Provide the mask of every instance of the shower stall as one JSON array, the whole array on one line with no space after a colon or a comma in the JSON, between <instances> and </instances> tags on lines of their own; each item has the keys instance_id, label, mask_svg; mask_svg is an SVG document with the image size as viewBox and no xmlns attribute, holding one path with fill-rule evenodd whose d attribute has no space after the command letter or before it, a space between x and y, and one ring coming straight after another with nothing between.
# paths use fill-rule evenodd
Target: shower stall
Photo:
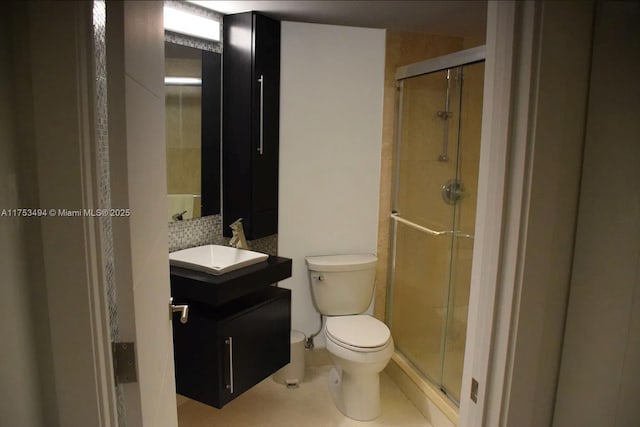
<instances>
[{"instance_id":1,"label":"shower stall","mask_svg":"<svg viewBox=\"0 0 640 427\"><path fill-rule=\"evenodd\" d=\"M397 114L393 205L390 213L392 220L387 319L398 352L407 359L421 377L425 378L457 404L460 395L466 331L472 255L473 250L480 140L484 70L484 45L442 57L399 68L396 73L397 89Z\"/></svg>"}]
</instances>

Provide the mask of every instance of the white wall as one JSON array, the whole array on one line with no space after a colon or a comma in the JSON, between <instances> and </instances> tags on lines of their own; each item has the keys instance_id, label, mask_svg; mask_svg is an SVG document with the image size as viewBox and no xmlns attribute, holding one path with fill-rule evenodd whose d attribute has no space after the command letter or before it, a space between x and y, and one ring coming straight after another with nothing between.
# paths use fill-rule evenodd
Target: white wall
<instances>
[{"instance_id":1,"label":"white wall","mask_svg":"<svg viewBox=\"0 0 640 427\"><path fill-rule=\"evenodd\" d=\"M547 2L542 5L537 50L533 73L535 92L530 106L528 135L526 139L529 156L527 160L526 184L522 200L524 211L520 222L521 232L518 253L519 261L516 265L516 282L511 323L514 340L511 344L512 369L503 386L509 393L504 425L524 427L550 425L553 412L554 396L557 380L571 271L583 149L589 78L593 5L588 2ZM517 97L527 96L524 89Z\"/></svg>"},{"instance_id":2,"label":"white wall","mask_svg":"<svg viewBox=\"0 0 640 427\"><path fill-rule=\"evenodd\" d=\"M292 327L309 335L319 328L319 316L312 302L304 257L311 255L356 253L376 253L377 239L385 43L385 30L286 22L282 22L281 66L279 212L278 255L293 258L293 276L279 285L292 289ZM324 339L316 339L316 346L324 346Z\"/></svg>"},{"instance_id":3,"label":"white wall","mask_svg":"<svg viewBox=\"0 0 640 427\"><path fill-rule=\"evenodd\" d=\"M107 6L107 52L110 144L111 198L113 208L131 208L131 217L113 219L113 225L118 306L118 323L121 341L136 340L138 383L124 385L126 408L126 425L131 426L142 425L172 427L177 426L172 328L168 310L170 294L168 256L168 227L166 219L166 163L164 113L164 51L162 19L162 2L110 2Z\"/></svg>"},{"instance_id":4,"label":"white wall","mask_svg":"<svg viewBox=\"0 0 640 427\"><path fill-rule=\"evenodd\" d=\"M462 394L460 426L547 426L551 423L571 269L588 89L593 4L588 2L491 2L488 11L488 48L483 125L478 211L472 278L472 289ZM478 404L474 403L470 396L472 377L479 382Z\"/></svg>"},{"instance_id":5,"label":"white wall","mask_svg":"<svg viewBox=\"0 0 640 427\"><path fill-rule=\"evenodd\" d=\"M94 207L90 157L92 136L88 113L92 93L87 79L90 50L90 36L88 23L92 12L91 3L76 2L39 3L21 3L25 21L19 27L24 39L14 56L22 62L20 74L16 75L19 112L19 143L22 168L31 171L18 180L19 201L27 206L48 209ZM104 337L97 294L99 284L95 258L95 223L90 219L56 217L52 215L23 222L28 240L27 257L36 329L37 346L43 396L43 425L98 425L110 422L111 394L103 385L105 378L112 378L108 361L111 352ZM29 359L29 372L33 373L39 367ZM33 224L37 225L36 229L29 231ZM39 312L48 309L48 315ZM17 422L10 425L25 425Z\"/></svg>"},{"instance_id":6,"label":"white wall","mask_svg":"<svg viewBox=\"0 0 640 427\"><path fill-rule=\"evenodd\" d=\"M43 417L37 353L36 334L31 301L32 276L29 270L36 268L36 263L28 263L26 228L29 224L37 221L18 217L0 216L0 271L2 275L2 284L0 288L0 334L3 338L2 349L0 353L0 387L3 391L0 401L0 417L2 425L33 427L43 425ZM15 56L12 52L12 41L10 13L1 16L0 57L0 142L0 211L25 207L24 188L19 158L19 149L22 142L18 135L17 94L14 90L14 72Z\"/></svg>"}]
</instances>

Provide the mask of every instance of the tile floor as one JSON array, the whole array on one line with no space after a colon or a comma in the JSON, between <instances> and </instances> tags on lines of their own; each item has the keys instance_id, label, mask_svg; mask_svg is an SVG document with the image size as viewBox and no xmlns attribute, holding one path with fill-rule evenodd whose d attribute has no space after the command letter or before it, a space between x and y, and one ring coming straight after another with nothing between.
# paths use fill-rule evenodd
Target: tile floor
<instances>
[{"instance_id":1,"label":"tile floor","mask_svg":"<svg viewBox=\"0 0 640 427\"><path fill-rule=\"evenodd\" d=\"M312 365L307 368L305 380L297 389L288 389L283 385L276 383L269 377L219 410L183 397L179 397L178 415L179 427L335 427L353 427L357 426L378 427L383 426L406 427L432 427L384 372L381 375L381 392L382 414L376 420L368 422L359 422L345 417L335 408L328 390L327 379L331 365Z\"/></svg>"}]
</instances>

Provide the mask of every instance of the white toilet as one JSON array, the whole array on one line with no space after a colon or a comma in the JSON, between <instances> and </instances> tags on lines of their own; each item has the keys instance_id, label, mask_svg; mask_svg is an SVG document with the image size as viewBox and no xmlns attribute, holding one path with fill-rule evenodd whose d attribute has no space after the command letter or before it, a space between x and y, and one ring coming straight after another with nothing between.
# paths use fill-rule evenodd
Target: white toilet
<instances>
[{"instance_id":1,"label":"white toilet","mask_svg":"<svg viewBox=\"0 0 640 427\"><path fill-rule=\"evenodd\" d=\"M314 256L306 258L314 303L321 314L327 316L325 332L328 350L336 366L331 371L329 377L329 386L334 402L339 410L348 417L360 421L374 420L380 413L380 399L379 374L389 362L394 350L394 345L389 329L385 324L369 315L363 314L367 309L372 299L374 289L377 258L369 253L357 255L340 255Z\"/></svg>"}]
</instances>

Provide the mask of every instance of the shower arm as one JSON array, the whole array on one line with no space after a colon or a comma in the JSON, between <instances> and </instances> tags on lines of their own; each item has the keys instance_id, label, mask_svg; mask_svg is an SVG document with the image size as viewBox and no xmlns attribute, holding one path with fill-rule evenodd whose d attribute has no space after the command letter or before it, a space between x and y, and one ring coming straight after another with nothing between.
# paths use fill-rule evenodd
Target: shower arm
<instances>
[{"instance_id":1,"label":"shower arm","mask_svg":"<svg viewBox=\"0 0 640 427\"><path fill-rule=\"evenodd\" d=\"M456 236L465 238L474 239L474 236L469 234L463 233L456 231L447 231L449 230L442 231L436 231L431 229L414 223L399 216L397 212L392 212L390 216L394 220L409 226L413 228L431 235L436 236L451 234Z\"/></svg>"}]
</instances>

